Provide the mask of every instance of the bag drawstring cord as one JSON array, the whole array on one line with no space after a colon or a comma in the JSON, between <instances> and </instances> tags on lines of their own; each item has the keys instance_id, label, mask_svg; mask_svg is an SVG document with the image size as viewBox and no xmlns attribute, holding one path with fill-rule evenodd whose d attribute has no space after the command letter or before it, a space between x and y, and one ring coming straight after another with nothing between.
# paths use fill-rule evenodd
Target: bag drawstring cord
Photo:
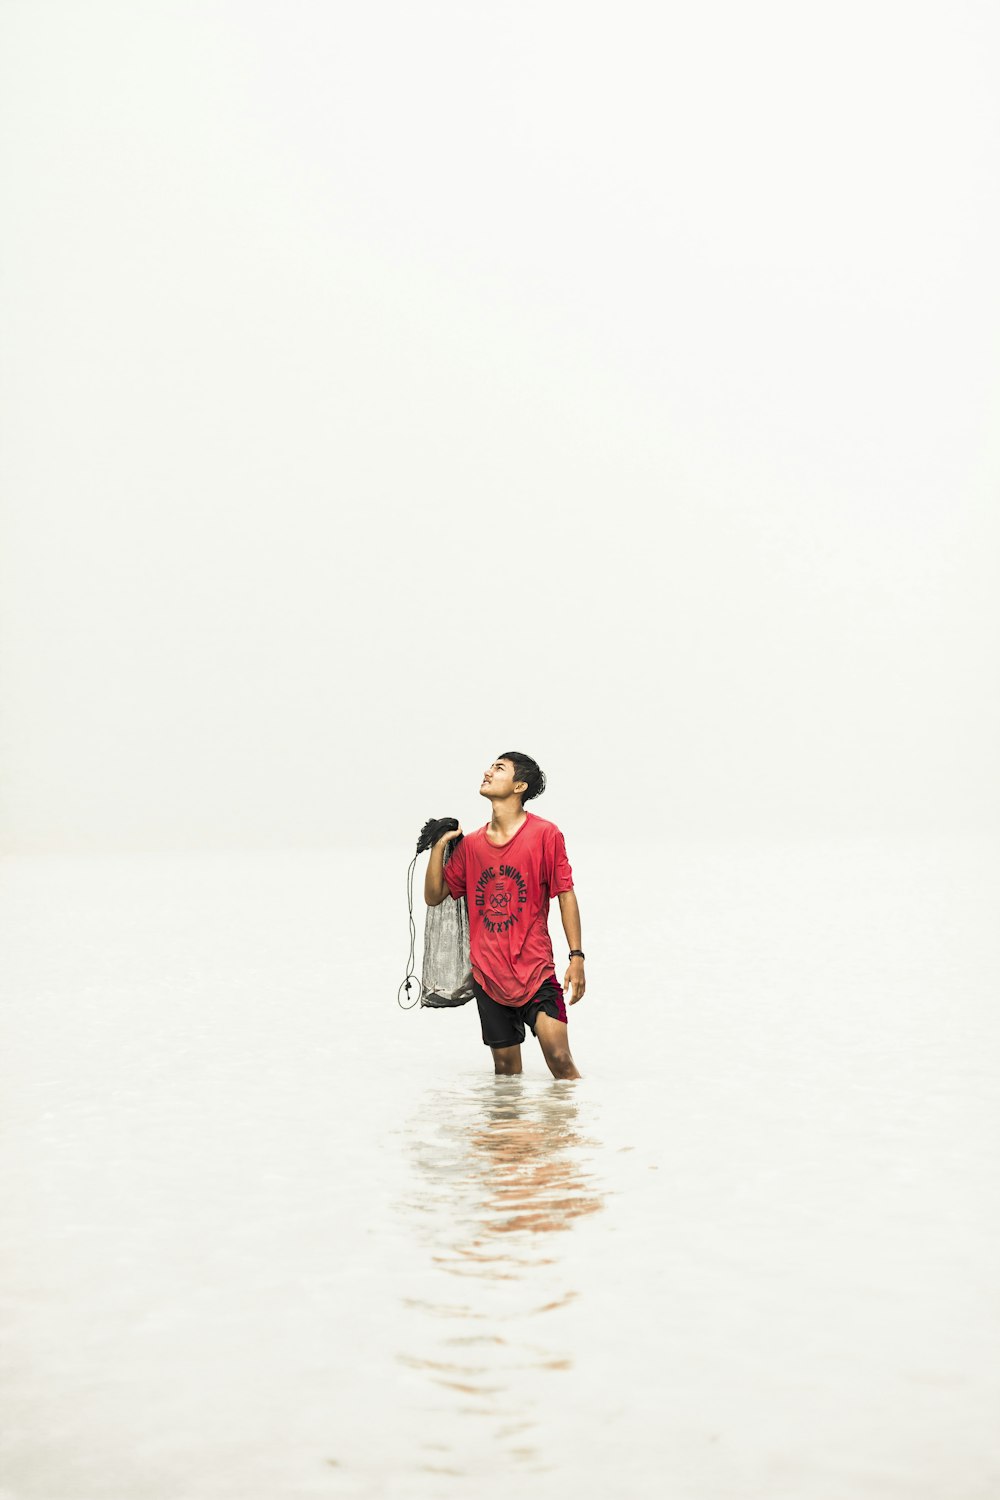
<instances>
[{"instance_id":1,"label":"bag drawstring cord","mask_svg":"<svg viewBox=\"0 0 1000 1500\"><path fill-rule=\"evenodd\" d=\"M422 992L422 982L415 974L415 948L416 930L413 915L413 886L414 872L418 854L415 854L408 871L407 884L410 936L410 948L406 975L397 992L397 1004L404 1010L412 1009L420 1003ZM400 999L404 987L409 997L411 982L417 984L417 996L408 1005Z\"/></svg>"}]
</instances>

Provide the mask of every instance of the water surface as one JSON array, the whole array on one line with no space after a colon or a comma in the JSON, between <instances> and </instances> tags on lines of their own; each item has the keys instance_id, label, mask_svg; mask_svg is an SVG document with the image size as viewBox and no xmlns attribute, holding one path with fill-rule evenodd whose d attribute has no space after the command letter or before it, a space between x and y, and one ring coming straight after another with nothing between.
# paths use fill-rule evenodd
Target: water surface
<instances>
[{"instance_id":1,"label":"water surface","mask_svg":"<svg viewBox=\"0 0 1000 1500\"><path fill-rule=\"evenodd\" d=\"M296 1497L680 1496L696 1500L993 1500L1000 1493L997 1232L1000 1225L995 851L985 844L863 845L574 852L588 960L588 997L570 1013L581 1082L552 1081L530 1036L521 1078L493 1078L472 1010L402 1013L394 1001L406 958L405 852L203 858L17 859L3 862L2 1394L0 1493L6 1500L273 1500Z\"/></svg>"}]
</instances>

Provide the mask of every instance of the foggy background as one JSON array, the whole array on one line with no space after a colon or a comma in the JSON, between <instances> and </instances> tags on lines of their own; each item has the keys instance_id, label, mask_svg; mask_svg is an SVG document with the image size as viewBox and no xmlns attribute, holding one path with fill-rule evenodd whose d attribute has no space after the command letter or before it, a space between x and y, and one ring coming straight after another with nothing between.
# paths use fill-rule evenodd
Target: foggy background
<instances>
[{"instance_id":1,"label":"foggy background","mask_svg":"<svg viewBox=\"0 0 1000 1500\"><path fill-rule=\"evenodd\" d=\"M1000 12L985 3L535 4L0 0L0 852L0 1282L0 1500L468 1500L643 1500L664 1490L696 1500L994 1500L1000 1493L997 1255L1000 1228L997 500L1000 475ZM521 1078L495 1080L475 1008L399 1010L425 918L420 864L409 935L403 874L428 816L484 824L483 767L511 748L537 756L551 784L533 810L563 826L581 900L588 993L570 1014L581 1085L553 1081L530 1037ZM566 934L549 919L558 980Z\"/></svg>"},{"instance_id":2,"label":"foggy background","mask_svg":"<svg viewBox=\"0 0 1000 1500\"><path fill-rule=\"evenodd\" d=\"M421 3L7 3L2 6L2 578L2 845L9 853L410 844L423 818L452 812L476 827L489 811L476 794L483 765L507 748L536 755L552 784L537 810L583 838L976 832L997 828L996 550L1000 112L995 85L1000 22L987 3L701 6Z\"/></svg>"}]
</instances>

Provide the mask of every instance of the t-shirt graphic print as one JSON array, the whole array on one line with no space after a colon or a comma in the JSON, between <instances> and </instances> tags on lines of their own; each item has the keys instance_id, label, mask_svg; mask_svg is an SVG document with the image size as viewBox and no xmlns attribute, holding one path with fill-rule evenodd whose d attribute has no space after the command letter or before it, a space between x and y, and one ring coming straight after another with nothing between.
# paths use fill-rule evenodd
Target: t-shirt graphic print
<instances>
[{"instance_id":1,"label":"t-shirt graphic print","mask_svg":"<svg viewBox=\"0 0 1000 1500\"><path fill-rule=\"evenodd\" d=\"M486 836L489 824L462 838L444 867L444 876L453 898L467 897L470 922L470 960L475 981L498 1003L514 1006L524 1004L555 971L548 921L549 899L573 888L573 877L561 830L553 823L527 812L523 824L504 845L493 844Z\"/></svg>"},{"instance_id":2,"label":"t-shirt graphic print","mask_svg":"<svg viewBox=\"0 0 1000 1500\"><path fill-rule=\"evenodd\" d=\"M528 904L528 886L526 880L517 867L503 862L498 869L491 865L484 868L476 881L474 904L488 932L506 931L522 917Z\"/></svg>"}]
</instances>

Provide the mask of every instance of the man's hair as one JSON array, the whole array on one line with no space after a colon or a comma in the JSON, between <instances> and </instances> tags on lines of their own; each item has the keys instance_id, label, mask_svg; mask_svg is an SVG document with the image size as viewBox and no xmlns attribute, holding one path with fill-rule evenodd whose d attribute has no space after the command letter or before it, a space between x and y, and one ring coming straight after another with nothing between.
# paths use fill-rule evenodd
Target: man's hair
<instances>
[{"instance_id":1,"label":"man's hair","mask_svg":"<svg viewBox=\"0 0 1000 1500\"><path fill-rule=\"evenodd\" d=\"M514 781L522 781L527 783L526 789L521 795L522 804L542 794L546 786L545 774L534 759L522 752L509 751L496 758L512 762L514 767Z\"/></svg>"}]
</instances>

